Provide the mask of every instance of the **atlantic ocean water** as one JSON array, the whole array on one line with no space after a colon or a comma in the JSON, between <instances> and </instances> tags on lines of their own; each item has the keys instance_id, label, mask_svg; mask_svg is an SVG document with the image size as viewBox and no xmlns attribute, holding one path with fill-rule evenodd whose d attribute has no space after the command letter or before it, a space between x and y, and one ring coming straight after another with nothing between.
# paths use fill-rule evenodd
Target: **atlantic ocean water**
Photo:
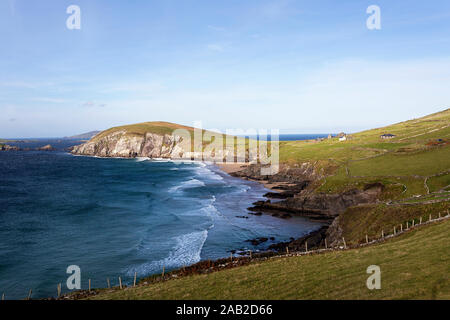
<instances>
[{"instance_id":1,"label":"atlantic ocean water","mask_svg":"<svg viewBox=\"0 0 450 320\"><path fill-rule=\"evenodd\" d=\"M127 283L131 283L135 272L142 277L168 270L192 264L204 259L213 259L230 256L230 250L263 250L272 243L299 237L320 227L319 223L300 218L285 220L268 215L256 216L248 214L247 209L253 202L264 199L263 194L269 191L260 184L231 177L211 165L195 162L160 161L143 158L131 159L119 159L73 156L62 149L72 142L62 141L40 141L36 143L14 144L24 147L42 146L50 142L58 151L22 151L0 152L0 294L5 293L6 299L23 299L33 289L33 298L56 296L57 283L62 283L63 292L67 292L66 281L69 275L65 272L69 265L80 266L82 289L87 289L89 278L93 287L106 287L106 279L110 278L113 285L117 285L119 275ZM276 239L256 246L247 241L259 237L273 237Z\"/></svg>"}]
</instances>

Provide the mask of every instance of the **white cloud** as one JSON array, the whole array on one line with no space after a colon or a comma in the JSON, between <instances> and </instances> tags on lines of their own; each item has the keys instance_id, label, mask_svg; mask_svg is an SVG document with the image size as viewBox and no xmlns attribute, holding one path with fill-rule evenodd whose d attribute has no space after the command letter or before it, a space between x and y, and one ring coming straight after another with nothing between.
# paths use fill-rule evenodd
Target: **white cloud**
<instances>
[{"instance_id":1,"label":"white cloud","mask_svg":"<svg viewBox=\"0 0 450 320\"><path fill-rule=\"evenodd\" d=\"M58 103L65 103L69 101L65 99L55 98L38 97L37 98L33 98L30 100L34 101L39 102Z\"/></svg>"}]
</instances>

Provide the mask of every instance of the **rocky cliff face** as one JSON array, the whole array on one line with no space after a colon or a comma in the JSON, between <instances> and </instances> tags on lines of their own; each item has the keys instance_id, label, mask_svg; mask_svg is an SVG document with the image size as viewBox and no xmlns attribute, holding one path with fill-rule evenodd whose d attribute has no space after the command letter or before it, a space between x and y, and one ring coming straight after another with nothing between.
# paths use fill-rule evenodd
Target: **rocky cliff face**
<instances>
[{"instance_id":1,"label":"rocky cliff face","mask_svg":"<svg viewBox=\"0 0 450 320\"><path fill-rule=\"evenodd\" d=\"M125 131L117 131L98 139L94 139L88 142L73 148L72 153L79 155L85 155L105 157L139 157L160 158L183 159L190 159L195 155L191 150L190 143L184 143L182 137L169 135L167 134L163 135L152 133L147 133L142 136L129 134Z\"/></svg>"}]
</instances>

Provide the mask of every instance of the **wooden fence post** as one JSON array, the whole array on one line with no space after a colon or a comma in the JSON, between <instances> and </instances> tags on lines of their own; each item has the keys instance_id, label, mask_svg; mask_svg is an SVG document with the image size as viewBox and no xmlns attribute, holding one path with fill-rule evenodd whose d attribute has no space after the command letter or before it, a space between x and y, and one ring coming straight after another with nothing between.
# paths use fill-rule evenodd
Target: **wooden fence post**
<instances>
[{"instance_id":1,"label":"wooden fence post","mask_svg":"<svg viewBox=\"0 0 450 320\"><path fill-rule=\"evenodd\" d=\"M342 241L343 239L344 249L346 249L346 243L344 237L343 236Z\"/></svg>"},{"instance_id":2,"label":"wooden fence post","mask_svg":"<svg viewBox=\"0 0 450 320\"><path fill-rule=\"evenodd\" d=\"M419 222L419 224L422 224L422 217L421 215Z\"/></svg>"},{"instance_id":3,"label":"wooden fence post","mask_svg":"<svg viewBox=\"0 0 450 320\"><path fill-rule=\"evenodd\" d=\"M122 288L122 281L120 276L119 278L119 286L121 290Z\"/></svg>"},{"instance_id":4,"label":"wooden fence post","mask_svg":"<svg viewBox=\"0 0 450 320\"><path fill-rule=\"evenodd\" d=\"M325 237L325 249L327 249L327 239Z\"/></svg>"},{"instance_id":5,"label":"wooden fence post","mask_svg":"<svg viewBox=\"0 0 450 320\"><path fill-rule=\"evenodd\" d=\"M89 290L88 290L90 293L91 289L91 279L89 279L88 282L89 283L88 286Z\"/></svg>"},{"instance_id":6,"label":"wooden fence post","mask_svg":"<svg viewBox=\"0 0 450 320\"><path fill-rule=\"evenodd\" d=\"M433 220L432 219L432 217L430 213L429 215L429 221Z\"/></svg>"},{"instance_id":7,"label":"wooden fence post","mask_svg":"<svg viewBox=\"0 0 450 320\"><path fill-rule=\"evenodd\" d=\"M441 213L439 211L439 220L441 217Z\"/></svg>"},{"instance_id":8,"label":"wooden fence post","mask_svg":"<svg viewBox=\"0 0 450 320\"><path fill-rule=\"evenodd\" d=\"M403 232L403 224L401 224L400 231Z\"/></svg>"},{"instance_id":9,"label":"wooden fence post","mask_svg":"<svg viewBox=\"0 0 450 320\"><path fill-rule=\"evenodd\" d=\"M410 229L409 228L409 221L407 221L406 224L406 230Z\"/></svg>"},{"instance_id":10,"label":"wooden fence post","mask_svg":"<svg viewBox=\"0 0 450 320\"><path fill-rule=\"evenodd\" d=\"M308 250L308 244L306 240L305 242L305 251L307 254Z\"/></svg>"},{"instance_id":11,"label":"wooden fence post","mask_svg":"<svg viewBox=\"0 0 450 320\"><path fill-rule=\"evenodd\" d=\"M396 235L396 226L394 226L394 235Z\"/></svg>"},{"instance_id":12,"label":"wooden fence post","mask_svg":"<svg viewBox=\"0 0 450 320\"><path fill-rule=\"evenodd\" d=\"M2 294L2 299L0 300L4 301L5 299L5 293Z\"/></svg>"},{"instance_id":13,"label":"wooden fence post","mask_svg":"<svg viewBox=\"0 0 450 320\"><path fill-rule=\"evenodd\" d=\"M137 272L135 272L134 277L133 287L137 286L136 285Z\"/></svg>"},{"instance_id":14,"label":"wooden fence post","mask_svg":"<svg viewBox=\"0 0 450 320\"><path fill-rule=\"evenodd\" d=\"M107 278L107 284L108 288L111 288L110 284L110 280L111 279Z\"/></svg>"},{"instance_id":15,"label":"wooden fence post","mask_svg":"<svg viewBox=\"0 0 450 320\"><path fill-rule=\"evenodd\" d=\"M382 230L381 235L383 239L384 237L384 230Z\"/></svg>"},{"instance_id":16,"label":"wooden fence post","mask_svg":"<svg viewBox=\"0 0 450 320\"><path fill-rule=\"evenodd\" d=\"M252 250L250 250L250 259L252 259Z\"/></svg>"},{"instance_id":17,"label":"wooden fence post","mask_svg":"<svg viewBox=\"0 0 450 320\"><path fill-rule=\"evenodd\" d=\"M230 257L230 262L234 261L233 260L233 255L231 252Z\"/></svg>"},{"instance_id":18,"label":"wooden fence post","mask_svg":"<svg viewBox=\"0 0 450 320\"><path fill-rule=\"evenodd\" d=\"M61 292L61 284L60 282L57 286L57 297L60 298Z\"/></svg>"},{"instance_id":19,"label":"wooden fence post","mask_svg":"<svg viewBox=\"0 0 450 320\"><path fill-rule=\"evenodd\" d=\"M29 292L27 299L28 300L30 300L32 295L32 289L30 289Z\"/></svg>"},{"instance_id":20,"label":"wooden fence post","mask_svg":"<svg viewBox=\"0 0 450 320\"><path fill-rule=\"evenodd\" d=\"M368 244L369 243L368 236L366 233L366 243Z\"/></svg>"},{"instance_id":21,"label":"wooden fence post","mask_svg":"<svg viewBox=\"0 0 450 320\"><path fill-rule=\"evenodd\" d=\"M289 248L290 247L286 246L286 253L289 254Z\"/></svg>"},{"instance_id":22,"label":"wooden fence post","mask_svg":"<svg viewBox=\"0 0 450 320\"><path fill-rule=\"evenodd\" d=\"M163 264L162 277L164 277L165 273L165 267ZM209 261L209 266L210 264L210 259Z\"/></svg>"}]
</instances>

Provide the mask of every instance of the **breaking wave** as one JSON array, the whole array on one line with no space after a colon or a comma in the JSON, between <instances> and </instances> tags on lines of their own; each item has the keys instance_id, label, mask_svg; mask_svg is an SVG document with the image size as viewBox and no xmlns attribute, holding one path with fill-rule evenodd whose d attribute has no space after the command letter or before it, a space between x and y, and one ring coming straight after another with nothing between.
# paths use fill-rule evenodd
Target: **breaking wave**
<instances>
[{"instance_id":1,"label":"breaking wave","mask_svg":"<svg viewBox=\"0 0 450 320\"><path fill-rule=\"evenodd\" d=\"M208 235L208 230L194 232L175 237L174 239L176 243L175 246L166 258L158 261L154 261L129 268L126 272L128 276L132 276L136 272L139 276L143 276L158 272L164 267L170 269L194 264L200 261L201 252Z\"/></svg>"}]
</instances>

